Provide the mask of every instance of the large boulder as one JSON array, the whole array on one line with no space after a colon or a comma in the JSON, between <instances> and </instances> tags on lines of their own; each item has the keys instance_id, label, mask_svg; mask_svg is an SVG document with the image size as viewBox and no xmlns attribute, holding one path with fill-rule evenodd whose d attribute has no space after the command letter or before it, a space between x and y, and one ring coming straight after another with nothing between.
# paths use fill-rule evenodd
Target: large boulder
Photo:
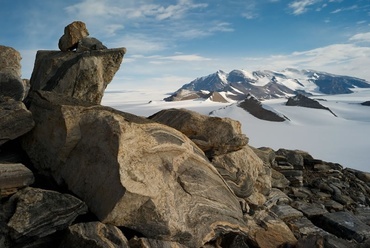
<instances>
[{"instance_id":1,"label":"large boulder","mask_svg":"<svg viewBox=\"0 0 370 248\"><path fill-rule=\"evenodd\" d=\"M241 149L248 144L248 138L243 134L242 134L240 122L228 118L210 117L185 109L166 109L168 110L163 110L149 117L152 120L172 127L182 132L187 136L204 151L209 158L213 157L215 155L225 154L229 152L236 151Z\"/></svg>"},{"instance_id":2,"label":"large boulder","mask_svg":"<svg viewBox=\"0 0 370 248\"><path fill-rule=\"evenodd\" d=\"M114 49L98 50L87 51L79 53L73 52L47 51L37 51L35 64L30 81L32 91L38 90L51 91L69 96L86 101L100 104L104 91L113 78L119 68L126 50L125 48L118 48Z\"/></svg>"},{"instance_id":3,"label":"large boulder","mask_svg":"<svg viewBox=\"0 0 370 248\"><path fill-rule=\"evenodd\" d=\"M13 48L5 46L0 45L0 98L5 96L14 98L16 100L21 101L25 96L25 88L23 82L21 78L21 63L20 65L21 58L20 53Z\"/></svg>"},{"instance_id":4,"label":"large boulder","mask_svg":"<svg viewBox=\"0 0 370 248\"><path fill-rule=\"evenodd\" d=\"M89 33L84 22L79 21L75 21L70 24L66 26L64 30L64 34L62 36L59 40L58 45L60 50L65 52L66 51L70 51L76 49L79 41L89 35Z\"/></svg>"},{"instance_id":5,"label":"large boulder","mask_svg":"<svg viewBox=\"0 0 370 248\"><path fill-rule=\"evenodd\" d=\"M172 128L152 121L106 107L81 102L75 99L63 97L51 92L38 91L33 94L30 107L36 122L36 127L23 138L23 146L35 166L40 170L52 175L58 183L65 184L72 191L86 202L92 212L104 223L127 227L141 233L150 238L174 241L193 247L199 247L225 233L247 233L246 226L238 199L217 171L209 162L202 151L183 134Z\"/></svg>"},{"instance_id":6,"label":"large boulder","mask_svg":"<svg viewBox=\"0 0 370 248\"><path fill-rule=\"evenodd\" d=\"M17 138L31 130L34 126L34 122L32 117L32 113L27 109L23 103L19 101L15 101L14 99L8 97L4 98L0 98L0 146L6 142Z\"/></svg>"}]
</instances>

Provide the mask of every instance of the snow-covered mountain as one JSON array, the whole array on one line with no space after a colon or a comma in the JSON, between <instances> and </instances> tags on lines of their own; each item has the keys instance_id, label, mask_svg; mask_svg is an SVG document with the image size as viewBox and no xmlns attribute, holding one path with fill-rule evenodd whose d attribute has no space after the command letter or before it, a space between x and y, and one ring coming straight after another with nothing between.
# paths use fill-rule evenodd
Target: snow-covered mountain
<instances>
[{"instance_id":1,"label":"snow-covered mountain","mask_svg":"<svg viewBox=\"0 0 370 248\"><path fill-rule=\"evenodd\" d=\"M233 100L240 100L245 99L246 95L251 94L260 99L271 99L284 97L294 95L298 93L309 95L319 95L324 94L328 95L335 94L345 94L352 93L354 88L370 88L370 83L365 80L353 77L347 76L336 75L328 73L311 70L299 70L289 68L279 72L267 70L249 72L245 70L233 70L228 73L221 70L207 76L198 78L189 83L184 85L170 97L165 100L169 101L182 99L181 95L185 89L187 93L192 92L223 92L226 97Z\"/></svg>"}]
</instances>

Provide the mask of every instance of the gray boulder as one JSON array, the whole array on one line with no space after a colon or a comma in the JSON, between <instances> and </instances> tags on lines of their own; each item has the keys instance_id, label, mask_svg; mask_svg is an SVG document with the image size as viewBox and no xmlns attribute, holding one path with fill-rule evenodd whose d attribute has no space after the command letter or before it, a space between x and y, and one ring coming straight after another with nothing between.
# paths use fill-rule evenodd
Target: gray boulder
<instances>
[{"instance_id":1,"label":"gray boulder","mask_svg":"<svg viewBox=\"0 0 370 248\"><path fill-rule=\"evenodd\" d=\"M84 37L86 38L82 38L78 43L76 51L77 53L86 51L97 50L103 50L108 48L102 44L102 42L95 38L91 37Z\"/></svg>"},{"instance_id":2,"label":"gray boulder","mask_svg":"<svg viewBox=\"0 0 370 248\"><path fill-rule=\"evenodd\" d=\"M19 244L26 243L33 240L47 236L59 230L65 229L74 221L76 217L87 212L87 206L82 201L71 195L58 193L58 192L28 187L19 191L11 197L8 203L10 209L12 207L16 208L7 223L10 237L15 243Z\"/></svg>"},{"instance_id":3,"label":"gray boulder","mask_svg":"<svg viewBox=\"0 0 370 248\"><path fill-rule=\"evenodd\" d=\"M86 24L80 21L75 21L70 24L66 26L64 30L64 34L62 36L59 40L58 45L60 50L65 52L66 51L70 51L76 49L79 41L85 37L86 37L90 34L89 33L86 27Z\"/></svg>"},{"instance_id":4,"label":"gray boulder","mask_svg":"<svg viewBox=\"0 0 370 248\"><path fill-rule=\"evenodd\" d=\"M0 98L0 146L6 142L17 138L31 130L34 126L34 122L32 116L32 112L28 111L24 104L21 102L8 97L6 98Z\"/></svg>"},{"instance_id":5,"label":"gray boulder","mask_svg":"<svg viewBox=\"0 0 370 248\"><path fill-rule=\"evenodd\" d=\"M51 92L37 92L33 93L30 109L33 113L36 123L35 128L23 138L23 146L35 166L40 170L53 176L58 183L66 184L68 188L85 201L93 213L104 223L127 227L143 234L147 237L178 242L191 247L199 247L218 236L229 232L243 234L247 232L238 198L233 193L221 176L205 157L203 152L183 134L167 126L109 108L64 97Z\"/></svg>"},{"instance_id":6,"label":"gray boulder","mask_svg":"<svg viewBox=\"0 0 370 248\"><path fill-rule=\"evenodd\" d=\"M183 133L187 136L204 151L209 158L213 157L215 155L225 154L229 152L236 151L241 149L248 144L248 138L243 134L242 134L240 122L228 118L210 117L185 109L166 109L168 110L163 110L149 117L152 120L167 125L176 129Z\"/></svg>"},{"instance_id":7,"label":"gray boulder","mask_svg":"<svg viewBox=\"0 0 370 248\"><path fill-rule=\"evenodd\" d=\"M74 52L44 51L38 51L36 57L35 65L30 82L32 91L38 90L51 91L73 97L82 100L95 103L100 104L104 91L113 78L119 68L126 50L125 48L115 48L117 49L96 50L78 53Z\"/></svg>"}]
</instances>

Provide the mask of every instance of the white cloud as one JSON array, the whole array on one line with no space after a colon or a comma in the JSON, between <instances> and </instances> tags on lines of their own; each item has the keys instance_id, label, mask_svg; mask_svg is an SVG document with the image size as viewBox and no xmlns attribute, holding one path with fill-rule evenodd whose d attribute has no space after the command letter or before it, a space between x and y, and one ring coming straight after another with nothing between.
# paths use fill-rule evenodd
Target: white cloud
<instances>
[{"instance_id":1,"label":"white cloud","mask_svg":"<svg viewBox=\"0 0 370 248\"><path fill-rule=\"evenodd\" d=\"M289 7L289 8L293 9L293 14L295 15L299 15L305 13L311 5L313 5L320 1L321 0L296 0L288 5Z\"/></svg>"},{"instance_id":2,"label":"white cloud","mask_svg":"<svg viewBox=\"0 0 370 248\"><path fill-rule=\"evenodd\" d=\"M353 36L349 39L349 41L358 42L370 42L370 32L366 32L368 33L360 33Z\"/></svg>"}]
</instances>

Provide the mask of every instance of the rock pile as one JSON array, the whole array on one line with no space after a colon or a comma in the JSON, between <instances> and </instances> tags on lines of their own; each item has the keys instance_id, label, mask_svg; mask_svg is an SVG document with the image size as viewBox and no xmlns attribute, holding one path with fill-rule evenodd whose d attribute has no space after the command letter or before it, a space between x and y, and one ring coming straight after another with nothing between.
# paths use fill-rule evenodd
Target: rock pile
<instances>
[{"instance_id":1,"label":"rock pile","mask_svg":"<svg viewBox=\"0 0 370 248\"><path fill-rule=\"evenodd\" d=\"M370 174L315 159L306 152L286 149L254 148L248 145L248 139L241 131L240 123L230 119L205 116L183 109L162 110L147 119L99 105L104 89L120 66L125 49L107 49L93 38L88 37L86 25L81 22L75 22L67 26L59 44L61 51L38 51L31 82L31 88L25 100L27 107L22 103L24 96L7 91L1 95L0 126L0 247L145 247L149 248L172 247L246 247L368 247L370 243ZM20 81L1 81L10 84ZM5 54L13 50L6 48Z\"/></svg>"}]
</instances>

